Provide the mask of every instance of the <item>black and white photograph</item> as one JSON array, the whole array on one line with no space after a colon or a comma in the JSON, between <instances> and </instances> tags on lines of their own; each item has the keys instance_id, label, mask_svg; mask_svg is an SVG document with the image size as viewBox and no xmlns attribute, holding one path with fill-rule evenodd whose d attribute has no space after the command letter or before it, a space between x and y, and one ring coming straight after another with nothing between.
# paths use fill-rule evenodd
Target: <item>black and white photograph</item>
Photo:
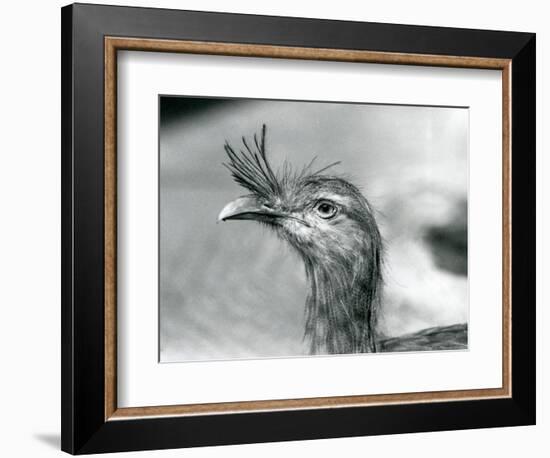
<instances>
[{"instance_id":1,"label":"black and white photograph","mask_svg":"<svg viewBox=\"0 0 550 458\"><path fill-rule=\"evenodd\" d=\"M159 96L159 359L160 363L381 353L468 351L469 300L468 295L468 202L469 114L468 107L393 105L328 101L272 100L163 94Z\"/></svg>"},{"instance_id":2,"label":"black and white photograph","mask_svg":"<svg viewBox=\"0 0 550 458\"><path fill-rule=\"evenodd\" d=\"M550 435L549 355L550 301L550 196L548 147L550 17L541 1L444 3L435 0L374 2L320 2L232 0L88 0L84 3L34 0L4 3L0 32L3 44L1 166L2 223L0 227L2 388L0 394L4 427L0 455L9 458L55 458L80 455L131 458L474 458L483 453L500 458L545 457Z\"/></svg>"}]
</instances>

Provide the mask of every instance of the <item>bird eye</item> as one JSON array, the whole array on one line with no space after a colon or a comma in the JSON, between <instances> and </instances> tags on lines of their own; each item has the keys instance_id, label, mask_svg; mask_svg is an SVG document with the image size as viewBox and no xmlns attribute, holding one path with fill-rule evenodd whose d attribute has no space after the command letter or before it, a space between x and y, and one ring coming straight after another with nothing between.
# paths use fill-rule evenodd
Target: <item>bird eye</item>
<instances>
[{"instance_id":1,"label":"bird eye","mask_svg":"<svg viewBox=\"0 0 550 458\"><path fill-rule=\"evenodd\" d=\"M329 219L335 216L337 212L337 208L333 203L326 201L321 201L316 204L315 209L317 213L321 218L325 219Z\"/></svg>"}]
</instances>

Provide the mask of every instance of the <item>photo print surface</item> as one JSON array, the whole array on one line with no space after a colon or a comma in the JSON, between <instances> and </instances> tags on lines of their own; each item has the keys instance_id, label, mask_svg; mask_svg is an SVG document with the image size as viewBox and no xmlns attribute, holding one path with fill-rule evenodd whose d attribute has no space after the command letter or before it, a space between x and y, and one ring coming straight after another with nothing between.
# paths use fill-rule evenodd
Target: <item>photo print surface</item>
<instances>
[{"instance_id":1,"label":"photo print surface","mask_svg":"<svg viewBox=\"0 0 550 458\"><path fill-rule=\"evenodd\" d=\"M219 98L160 95L159 104L159 362L244 359L386 352L455 351L468 349L468 123L468 108Z\"/></svg>"}]
</instances>

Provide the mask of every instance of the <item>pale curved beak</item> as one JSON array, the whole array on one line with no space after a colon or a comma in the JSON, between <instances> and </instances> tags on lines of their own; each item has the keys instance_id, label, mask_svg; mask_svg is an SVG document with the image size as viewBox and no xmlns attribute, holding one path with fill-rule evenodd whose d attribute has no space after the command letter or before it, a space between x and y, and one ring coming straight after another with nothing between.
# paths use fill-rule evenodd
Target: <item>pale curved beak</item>
<instances>
[{"instance_id":1,"label":"pale curved beak","mask_svg":"<svg viewBox=\"0 0 550 458\"><path fill-rule=\"evenodd\" d=\"M266 207L255 198L251 197L241 197L229 203L223 208L218 216L218 221L235 220L261 220L270 219L282 216L282 215Z\"/></svg>"},{"instance_id":2,"label":"pale curved beak","mask_svg":"<svg viewBox=\"0 0 550 458\"><path fill-rule=\"evenodd\" d=\"M273 209L267 206L253 197L241 197L229 203L223 208L218 216L218 221L235 220L251 220L263 222L274 225L280 225L283 219L292 219L310 228L310 224L300 218Z\"/></svg>"}]
</instances>

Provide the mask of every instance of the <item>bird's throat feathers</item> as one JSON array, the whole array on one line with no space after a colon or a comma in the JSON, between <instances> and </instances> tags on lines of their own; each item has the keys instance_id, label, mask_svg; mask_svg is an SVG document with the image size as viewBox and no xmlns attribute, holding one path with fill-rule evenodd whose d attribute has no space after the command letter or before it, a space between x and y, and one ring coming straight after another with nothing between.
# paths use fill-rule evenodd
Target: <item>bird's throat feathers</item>
<instances>
[{"instance_id":1,"label":"bird's throat feathers","mask_svg":"<svg viewBox=\"0 0 550 458\"><path fill-rule=\"evenodd\" d=\"M381 245L379 240L364 240L362 247L348 256L342 250L342 257L325 258L321 261L303 255L310 290L307 298L305 314L306 323L305 337L309 342L311 354L339 354L376 352L376 326L382 282L381 267ZM377 232L373 237L380 238Z\"/></svg>"}]
</instances>

